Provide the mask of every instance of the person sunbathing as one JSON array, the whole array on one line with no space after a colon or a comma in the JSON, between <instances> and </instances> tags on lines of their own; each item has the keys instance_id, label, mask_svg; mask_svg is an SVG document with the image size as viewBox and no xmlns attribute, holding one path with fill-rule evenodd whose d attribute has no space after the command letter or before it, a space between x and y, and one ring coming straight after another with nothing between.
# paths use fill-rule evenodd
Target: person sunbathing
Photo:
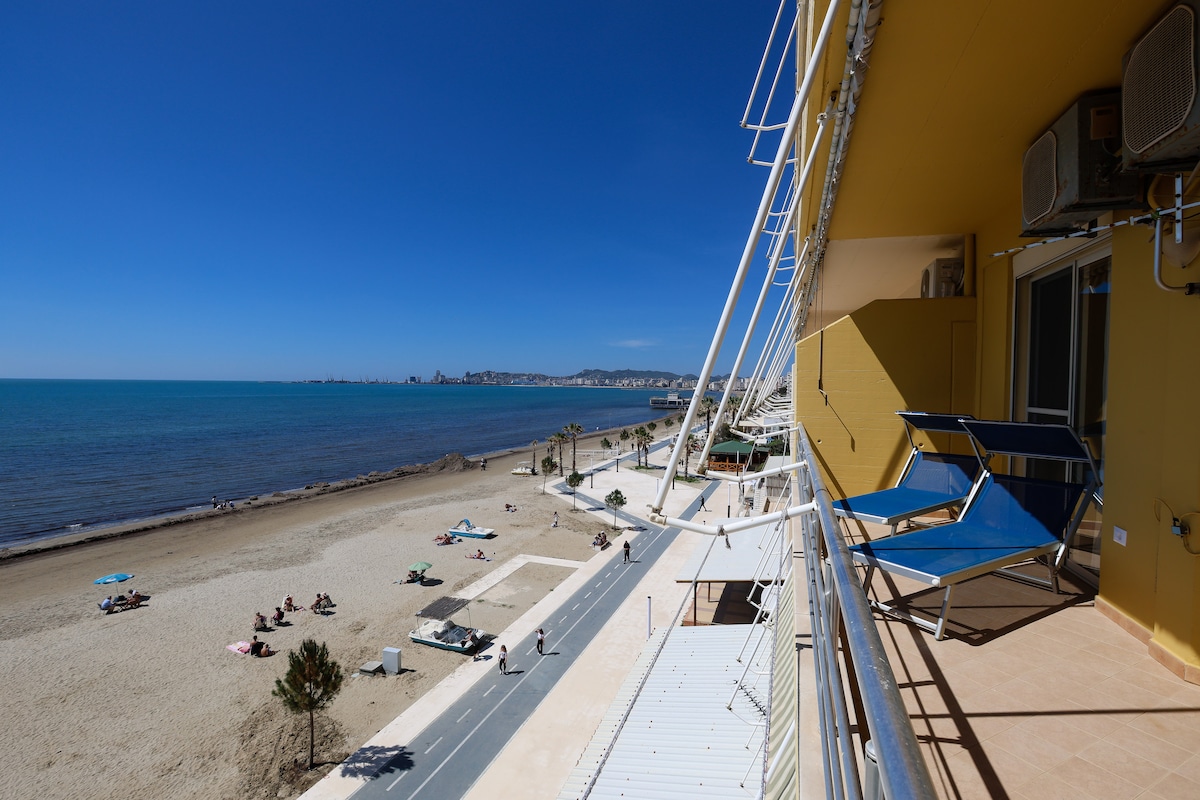
<instances>
[{"instance_id":1,"label":"person sunbathing","mask_svg":"<svg viewBox=\"0 0 1200 800\"><path fill-rule=\"evenodd\" d=\"M254 636L249 650L249 654L255 657L267 657L273 654L273 652L267 643L258 641L257 636Z\"/></svg>"},{"instance_id":2,"label":"person sunbathing","mask_svg":"<svg viewBox=\"0 0 1200 800\"><path fill-rule=\"evenodd\" d=\"M276 607L274 613L271 618L272 624L277 625L282 624L284 617L284 613L281 607Z\"/></svg>"},{"instance_id":3,"label":"person sunbathing","mask_svg":"<svg viewBox=\"0 0 1200 800\"><path fill-rule=\"evenodd\" d=\"M135 608L139 607L143 597L139 591L133 590L126 601L126 608Z\"/></svg>"},{"instance_id":4,"label":"person sunbathing","mask_svg":"<svg viewBox=\"0 0 1200 800\"><path fill-rule=\"evenodd\" d=\"M477 550L476 554L468 554L466 557L473 559L477 559L482 560L486 558L482 550Z\"/></svg>"},{"instance_id":5,"label":"person sunbathing","mask_svg":"<svg viewBox=\"0 0 1200 800\"><path fill-rule=\"evenodd\" d=\"M297 610L294 603L293 596L289 594L285 598L282 605L283 610L287 612L293 612Z\"/></svg>"},{"instance_id":6,"label":"person sunbathing","mask_svg":"<svg viewBox=\"0 0 1200 800\"><path fill-rule=\"evenodd\" d=\"M412 570L409 570L407 580L408 583L417 582L422 582L424 577L423 571L420 572Z\"/></svg>"},{"instance_id":7,"label":"person sunbathing","mask_svg":"<svg viewBox=\"0 0 1200 800\"><path fill-rule=\"evenodd\" d=\"M446 545L451 544L456 540L451 535L447 534L442 534L434 538L435 542L439 545Z\"/></svg>"},{"instance_id":8,"label":"person sunbathing","mask_svg":"<svg viewBox=\"0 0 1200 800\"><path fill-rule=\"evenodd\" d=\"M256 611L254 621L254 630L266 630L268 627L267 618L259 612Z\"/></svg>"}]
</instances>

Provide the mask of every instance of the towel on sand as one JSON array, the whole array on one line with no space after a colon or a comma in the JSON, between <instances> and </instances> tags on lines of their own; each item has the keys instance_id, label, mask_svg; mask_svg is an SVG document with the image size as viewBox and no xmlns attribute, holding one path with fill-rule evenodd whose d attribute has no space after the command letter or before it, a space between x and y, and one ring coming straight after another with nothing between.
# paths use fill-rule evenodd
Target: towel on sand
<instances>
[{"instance_id":1,"label":"towel on sand","mask_svg":"<svg viewBox=\"0 0 1200 800\"><path fill-rule=\"evenodd\" d=\"M248 654L250 650L251 644L245 641L241 641L227 646L228 650L242 654Z\"/></svg>"}]
</instances>

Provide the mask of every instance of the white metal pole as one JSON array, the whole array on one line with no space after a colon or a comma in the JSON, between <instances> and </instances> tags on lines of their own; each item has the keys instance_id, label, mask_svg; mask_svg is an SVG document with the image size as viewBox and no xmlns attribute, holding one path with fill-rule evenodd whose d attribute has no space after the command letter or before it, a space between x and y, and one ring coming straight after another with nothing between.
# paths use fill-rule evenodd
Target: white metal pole
<instances>
[{"instance_id":1,"label":"white metal pole","mask_svg":"<svg viewBox=\"0 0 1200 800\"><path fill-rule=\"evenodd\" d=\"M696 417L700 401L709 382L747 272L756 250L759 238L788 161L787 154L791 151L805 106L817 73L816 66L823 58L833 24L843 0L831 0L800 88L797 92L757 212L715 333L686 413L684 427L690 429ZM652 516L661 514L670 481L664 481L657 493L651 512ZM673 478L683 441L677 443L667 469L669 478Z\"/></svg>"}]
</instances>

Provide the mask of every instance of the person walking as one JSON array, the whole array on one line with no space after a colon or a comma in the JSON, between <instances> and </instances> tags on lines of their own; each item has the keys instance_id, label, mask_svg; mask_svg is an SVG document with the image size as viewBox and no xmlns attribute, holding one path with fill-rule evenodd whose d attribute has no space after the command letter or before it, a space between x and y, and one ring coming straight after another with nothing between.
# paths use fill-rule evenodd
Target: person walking
<instances>
[{"instance_id":1,"label":"person walking","mask_svg":"<svg viewBox=\"0 0 1200 800\"><path fill-rule=\"evenodd\" d=\"M507 675L507 649L505 645L501 645L498 654L498 666L501 673Z\"/></svg>"},{"instance_id":2,"label":"person walking","mask_svg":"<svg viewBox=\"0 0 1200 800\"><path fill-rule=\"evenodd\" d=\"M559 516L557 511L553 513L552 528L557 528L559 524Z\"/></svg>"},{"instance_id":3,"label":"person walking","mask_svg":"<svg viewBox=\"0 0 1200 800\"><path fill-rule=\"evenodd\" d=\"M630 543L627 539L624 543L623 548L624 554L623 559L623 563L631 563L631 550Z\"/></svg>"},{"instance_id":4,"label":"person walking","mask_svg":"<svg viewBox=\"0 0 1200 800\"><path fill-rule=\"evenodd\" d=\"M700 496L700 501L699 510L708 511L705 504L705 497L702 493Z\"/></svg>"},{"instance_id":5,"label":"person walking","mask_svg":"<svg viewBox=\"0 0 1200 800\"><path fill-rule=\"evenodd\" d=\"M539 655L544 655L544 644L545 634L543 628L538 628L536 631L536 648Z\"/></svg>"}]
</instances>

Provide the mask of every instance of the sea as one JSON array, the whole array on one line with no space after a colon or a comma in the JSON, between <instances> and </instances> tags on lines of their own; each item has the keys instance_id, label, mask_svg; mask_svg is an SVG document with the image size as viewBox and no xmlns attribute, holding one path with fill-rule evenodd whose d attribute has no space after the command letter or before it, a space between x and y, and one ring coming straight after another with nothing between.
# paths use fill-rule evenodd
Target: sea
<instances>
[{"instance_id":1,"label":"sea","mask_svg":"<svg viewBox=\"0 0 1200 800\"><path fill-rule=\"evenodd\" d=\"M662 414L649 408L649 398L662 390L577 387L171 381L47 380L0 380L0 547L211 507L211 497L229 502L431 461L452 453L473 456L527 447L576 422L588 432L639 424Z\"/></svg>"}]
</instances>

